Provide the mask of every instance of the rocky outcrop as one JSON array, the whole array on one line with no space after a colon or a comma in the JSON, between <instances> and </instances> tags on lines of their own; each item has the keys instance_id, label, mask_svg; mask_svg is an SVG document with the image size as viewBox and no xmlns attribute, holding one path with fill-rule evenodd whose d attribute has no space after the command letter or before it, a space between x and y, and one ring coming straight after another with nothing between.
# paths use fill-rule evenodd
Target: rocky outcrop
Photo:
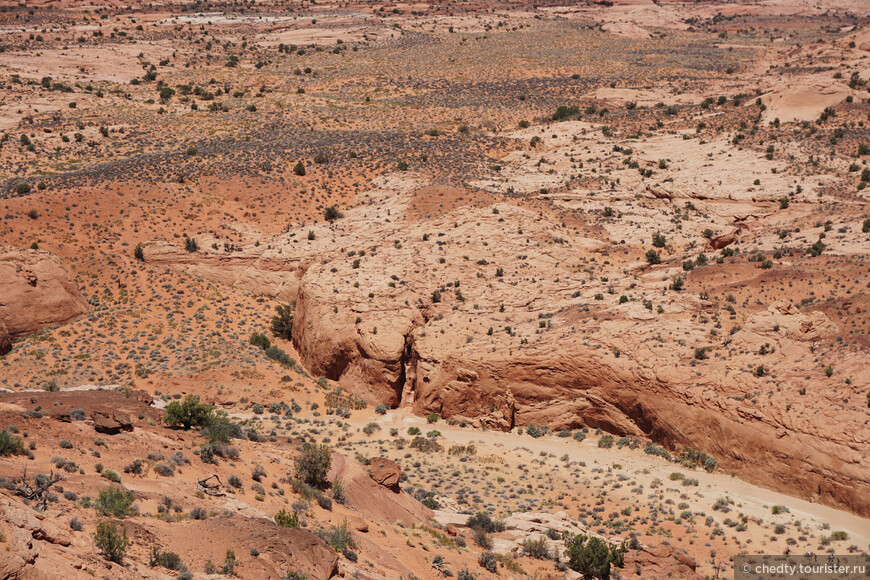
<instances>
[{"instance_id":1,"label":"rocky outcrop","mask_svg":"<svg viewBox=\"0 0 870 580\"><path fill-rule=\"evenodd\" d=\"M734 243L737 239L737 230L731 232L714 237L709 240L710 245L712 250L720 250Z\"/></svg>"},{"instance_id":2,"label":"rocky outcrop","mask_svg":"<svg viewBox=\"0 0 870 580\"><path fill-rule=\"evenodd\" d=\"M123 431L133 431L132 421L127 413L113 412L95 411L92 416L95 432L106 434L117 434Z\"/></svg>"},{"instance_id":3,"label":"rocky outcrop","mask_svg":"<svg viewBox=\"0 0 870 580\"><path fill-rule=\"evenodd\" d=\"M70 534L15 498L0 496L0 521L4 522L4 532L8 549L0 553L0 577L11 579L62 577L76 578L82 576L80 563L76 569L72 560L62 551L72 543Z\"/></svg>"},{"instance_id":4,"label":"rocky outcrop","mask_svg":"<svg viewBox=\"0 0 870 580\"><path fill-rule=\"evenodd\" d=\"M681 453L685 446L717 458L720 469L823 502L870 514L870 441L860 408L835 409L823 401L843 398L823 384L824 393L794 401L790 395L805 389L805 363L816 343L837 329L824 315L777 302L767 312L747 312L730 334L719 331L709 319L729 316L726 305L667 288L673 271L610 264L600 244L539 213L505 204L404 221L408 200L399 194L348 210L343 219L302 231L290 232L271 241L269 250L227 258L188 254L184 259L204 265L211 260L241 260L231 268L257 268L248 260L285 256L290 299L296 300L292 342L311 375L323 375L370 403L409 406L418 414L434 414L500 430L532 424L558 429L586 427L653 440ZM846 366L855 385L870 377L859 357ZM745 398L750 392L775 392L784 396ZM730 243L733 233L711 242L714 246Z\"/></svg>"},{"instance_id":5,"label":"rocky outcrop","mask_svg":"<svg viewBox=\"0 0 870 580\"><path fill-rule=\"evenodd\" d=\"M694 559L682 550L666 543L650 546L644 546L639 550L628 550L625 555L623 570L630 574L636 574L640 577L647 578L671 578L679 580L699 580L703 577L696 572L697 564Z\"/></svg>"},{"instance_id":6,"label":"rocky outcrop","mask_svg":"<svg viewBox=\"0 0 870 580\"><path fill-rule=\"evenodd\" d=\"M394 491L399 491L399 483L402 476L402 468L395 462L387 458L379 457L371 460L369 467L372 479L379 484Z\"/></svg>"},{"instance_id":7,"label":"rocky outcrop","mask_svg":"<svg viewBox=\"0 0 870 580\"><path fill-rule=\"evenodd\" d=\"M401 468L392 461L384 460L383 469L378 468L376 474L388 484L395 480L396 484L392 486L382 484L375 479L375 473L356 461L338 453L332 453L332 464L328 477L331 482L340 478L344 484L347 505L357 510L364 517L370 521L382 520L392 523L401 523L407 526L426 524L433 513L412 496L402 490L398 484L398 480L401 476Z\"/></svg>"},{"instance_id":8,"label":"rocky outcrop","mask_svg":"<svg viewBox=\"0 0 870 580\"><path fill-rule=\"evenodd\" d=\"M65 322L88 311L88 306L58 258L50 252L39 250L21 249L4 246L0 248L0 323L6 327L7 335L18 336L39 330L46 326ZM3 331L0 327L0 353L3 347Z\"/></svg>"},{"instance_id":9,"label":"rocky outcrop","mask_svg":"<svg viewBox=\"0 0 870 580\"><path fill-rule=\"evenodd\" d=\"M817 311L806 314L802 312L793 304L786 301L776 301L764 312L754 315L748 319L744 327L760 335L776 337L782 336L795 341L812 341L831 336L837 331L837 327L823 312Z\"/></svg>"},{"instance_id":10,"label":"rocky outcrop","mask_svg":"<svg viewBox=\"0 0 870 580\"><path fill-rule=\"evenodd\" d=\"M300 258L294 253L264 247L250 247L241 252L227 253L215 250L204 250L197 252L187 252L184 248L159 240L150 240L143 245L143 257L146 263L161 265L171 265L189 273L229 285L235 286L254 293L270 294L283 301L290 302L296 299L299 288L299 281L313 255Z\"/></svg>"}]
</instances>

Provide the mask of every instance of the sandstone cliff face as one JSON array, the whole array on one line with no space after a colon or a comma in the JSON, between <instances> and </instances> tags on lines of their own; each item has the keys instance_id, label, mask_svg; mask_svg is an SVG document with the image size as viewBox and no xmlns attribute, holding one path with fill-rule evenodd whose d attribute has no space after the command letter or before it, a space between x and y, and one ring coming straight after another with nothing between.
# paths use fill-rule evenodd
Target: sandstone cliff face
<instances>
[{"instance_id":1,"label":"sandstone cliff face","mask_svg":"<svg viewBox=\"0 0 870 580\"><path fill-rule=\"evenodd\" d=\"M252 247L240 253L208 252L190 253L179 247L164 241L155 240L146 243L143 248L143 256L146 262L161 265L171 265L193 274L256 293L270 294L283 301L294 301L299 291L299 280L310 258L301 260L290 253L284 254L277 250Z\"/></svg>"},{"instance_id":2,"label":"sandstone cliff face","mask_svg":"<svg viewBox=\"0 0 870 580\"><path fill-rule=\"evenodd\" d=\"M57 257L48 251L0 247L0 352L2 352L4 341L4 325L7 337L30 333L52 324L63 323L88 311L88 306Z\"/></svg>"},{"instance_id":3,"label":"sandstone cliff face","mask_svg":"<svg viewBox=\"0 0 870 580\"><path fill-rule=\"evenodd\" d=\"M0 320L0 356L7 353L11 350L12 344L12 339L4 323Z\"/></svg>"},{"instance_id":4,"label":"sandstone cliff face","mask_svg":"<svg viewBox=\"0 0 870 580\"><path fill-rule=\"evenodd\" d=\"M293 342L309 372L338 381L341 386L373 403L410 406L419 414L434 413L502 430L532 424L558 429L586 426L622 435L648 437L678 452L687 447L715 456L722 470L864 514L870 513L870 430L859 407L834 408L836 387L807 383L805 365L816 343L837 330L822 312L807 313L781 301L743 321L730 334L715 332L710 321L729 314L723 306L688 293L668 290L669 281L683 269L641 269L639 263L616 265L608 247L538 213L502 203L485 208L464 208L426 219L405 220L409 197L397 195L370 199L333 224L314 226L315 240L305 240L309 228L274 238L269 255L285 261L283 273L256 273L266 257L252 248L230 257L186 254L180 266L222 280L224 267L257 282L258 291L296 300ZM856 385L869 380L866 362L859 356L837 362ZM708 344L710 355L695 359L694 348Z\"/></svg>"}]
</instances>

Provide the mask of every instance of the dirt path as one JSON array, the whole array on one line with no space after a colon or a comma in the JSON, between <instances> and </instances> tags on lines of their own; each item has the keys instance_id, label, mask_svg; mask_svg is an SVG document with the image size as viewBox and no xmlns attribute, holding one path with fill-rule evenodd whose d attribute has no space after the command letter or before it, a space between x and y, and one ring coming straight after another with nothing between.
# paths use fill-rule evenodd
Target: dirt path
<instances>
[{"instance_id":1,"label":"dirt path","mask_svg":"<svg viewBox=\"0 0 870 580\"><path fill-rule=\"evenodd\" d=\"M449 443L483 445L500 451L502 455L529 450L534 456L544 452L558 456L567 454L570 460L608 466L616 462L648 486L655 477L667 482L669 474L675 471L688 472L685 468L661 458L646 454L640 449L618 448L604 449L597 447L597 438L589 437L581 442L549 436L536 439L513 432L508 433L465 428L451 427L442 422L429 426L424 418L415 416L404 410L395 410L375 419L384 429L399 428L402 433L412 426L420 427L422 432L436 428ZM698 480L699 503L710 508L718 498L729 496L736 501L741 511L749 516L771 521L802 520L805 525L808 519L819 524L829 524L831 530L843 530L849 534L849 542L865 550L870 544L870 520L842 510L811 502L757 486L724 473L707 473L702 470L689 471L690 476ZM781 517L772 517L770 508L774 505L785 505L791 512ZM361 427L373 418L360 416L352 418L350 423Z\"/></svg>"}]
</instances>

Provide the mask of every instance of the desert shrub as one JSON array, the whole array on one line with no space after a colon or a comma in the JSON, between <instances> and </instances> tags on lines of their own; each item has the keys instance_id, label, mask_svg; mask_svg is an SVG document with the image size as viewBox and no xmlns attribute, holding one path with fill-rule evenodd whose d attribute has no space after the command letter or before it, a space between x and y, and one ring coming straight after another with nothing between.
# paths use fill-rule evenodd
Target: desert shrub
<instances>
[{"instance_id":1,"label":"desert shrub","mask_svg":"<svg viewBox=\"0 0 870 580\"><path fill-rule=\"evenodd\" d=\"M122 562L129 544L125 528L121 530L113 524L106 522L100 522L93 536L94 542L96 546L107 560L118 563Z\"/></svg>"},{"instance_id":2,"label":"desert shrub","mask_svg":"<svg viewBox=\"0 0 870 580\"><path fill-rule=\"evenodd\" d=\"M600 437L597 444L599 448L611 448L614 440L612 436L608 435Z\"/></svg>"},{"instance_id":3,"label":"desert shrub","mask_svg":"<svg viewBox=\"0 0 870 580\"><path fill-rule=\"evenodd\" d=\"M298 515L295 511L287 512L282 508L273 518L276 524L282 527L299 528L301 525Z\"/></svg>"},{"instance_id":4,"label":"desert shrub","mask_svg":"<svg viewBox=\"0 0 870 580\"><path fill-rule=\"evenodd\" d=\"M169 462L174 465L178 466L190 463L190 460L186 458L182 452L176 450L169 458Z\"/></svg>"},{"instance_id":5,"label":"desert shrub","mask_svg":"<svg viewBox=\"0 0 870 580\"><path fill-rule=\"evenodd\" d=\"M208 518L207 513L204 509L200 507L196 507L190 511L190 515L191 519L198 520L204 520Z\"/></svg>"},{"instance_id":6,"label":"desert shrub","mask_svg":"<svg viewBox=\"0 0 870 580\"><path fill-rule=\"evenodd\" d=\"M472 538L475 543L480 547L486 550L490 550L493 546L493 541L490 534L481 528L476 528L472 530Z\"/></svg>"},{"instance_id":7,"label":"desert shrub","mask_svg":"<svg viewBox=\"0 0 870 580\"><path fill-rule=\"evenodd\" d=\"M197 395L188 395L183 402L171 401L167 407L164 422L175 428L180 427L188 431L191 427L206 427L212 418L213 414L213 407L205 403L201 403Z\"/></svg>"},{"instance_id":8,"label":"desert shrub","mask_svg":"<svg viewBox=\"0 0 870 580\"><path fill-rule=\"evenodd\" d=\"M0 456L19 455L25 454L25 450L22 438L13 435L8 429L0 430Z\"/></svg>"},{"instance_id":9,"label":"desert shrub","mask_svg":"<svg viewBox=\"0 0 870 580\"><path fill-rule=\"evenodd\" d=\"M416 436L414 435L419 435L421 431L418 427L410 427L407 431L409 435Z\"/></svg>"},{"instance_id":10,"label":"desert shrub","mask_svg":"<svg viewBox=\"0 0 870 580\"><path fill-rule=\"evenodd\" d=\"M318 536L333 548L336 552L343 552L347 549L351 549L356 548L356 543L347 521L345 519L342 523L328 530L321 528L315 532Z\"/></svg>"},{"instance_id":11,"label":"desert shrub","mask_svg":"<svg viewBox=\"0 0 870 580\"><path fill-rule=\"evenodd\" d=\"M202 435L211 443L227 443L233 438L242 438L242 430L239 425L230 421L224 411L213 413L207 424L202 431Z\"/></svg>"},{"instance_id":12,"label":"desert shrub","mask_svg":"<svg viewBox=\"0 0 870 580\"><path fill-rule=\"evenodd\" d=\"M567 549L565 554L568 560L568 566L573 570L581 573L586 578L592 578L606 580L610 578L611 566L622 567L624 547L609 546L602 540L596 537L590 537L582 534L576 536L567 543Z\"/></svg>"},{"instance_id":13,"label":"desert shrub","mask_svg":"<svg viewBox=\"0 0 870 580\"><path fill-rule=\"evenodd\" d=\"M389 408L386 404L380 404L375 407L375 412L378 414L382 415L386 414Z\"/></svg>"},{"instance_id":14,"label":"desert shrub","mask_svg":"<svg viewBox=\"0 0 870 580\"><path fill-rule=\"evenodd\" d=\"M124 467L124 473L131 474L141 474L143 470L143 461L137 458L132 462Z\"/></svg>"},{"instance_id":15,"label":"desert shrub","mask_svg":"<svg viewBox=\"0 0 870 580\"><path fill-rule=\"evenodd\" d=\"M178 571L184 568L184 565L179 555L173 552L164 552L157 546L152 546L150 561L149 565L152 567L160 566L171 570Z\"/></svg>"},{"instance_id":16,"label":"desert shrub","mask_svg":"<svg viewBox=\"0 0 870 580\"><path fill-rule=\"evenodd\" d=\"M329 450L325 445L314 445L306 442L302 447L301 451L295 460L295 467L296 477L303 482L314 487L323 488L326 483L326 476L331 464L331 458Z\"/></svg>"},{"instance_id":17,"label":"desert shrub","mask_svg":"<svg viewBox=\"0 0 870 580\"><path fill-rule=\"evenodd\" d=\"M526 427L526 433L530 436L534 438L541 437L544 433L542 429L532 424L531 424Z\"/></svg>"},{"instance_id":18,"label":"desert shrub","mask_svg":"<svg viewBox=\"0 0 870 580\"><path fill-rule=\"evenodd\" d=\"M293 170L296 175L301 176L305 176L306 174L306 169L304 165L300 160L294 167Z\"/></svg>"},{"instance_id":19,"label":"desert shrub","mask_svg":"<svg viewBox=\"0 0 870 580\"><path fill-rule=\"evenodd\" d=\"M479 512L471 516L470 516L466 523L467 527L474 529L482 529L488 533L501 532L507 528L503 520L494 520L487 512Z\"/></svg>"},{"instance_id":20,"label":"desert shrub","mask_svg":"<svg viewBox=\"0 0 870 580\"><path fill-rule=\"evenodd\" d=\"M85 420L86 416L84 409L79 408L75 408L70 411L70 415L71 419L79 421Z\"/></svg>"},{"instance_id":21,"label":"desert shrub","mask_svg":"<svg viewBox=\"0 0 870 580\"><path fill-rule=\"evenodd\" d=\"M557 121L563 120L580 114L580 110L577 106L573 106L559 105L552 116L552 120Z\"/></svg>"},{"instance_id":22,"label":"desert shrub","mask_svg":"<svg viewBox=\"0 0 870 580\"><path fill-rule=\"evenodd\" d=\"M479 557L478 561L479 565L488 571L493 573L497 573L498 569L498 558L493 552L489 551L484 551Z\"/></svg>"},{"instance_id":23,"label":"desert shrub","mask_svg":"<svg viewBox=\"0 0 870 580\"><path fill-rule=\"evenodd\" d=\"M95 508L103 515L121 518L131 514L131 507L135 498L133 493L117 486L111 486L108 488L101 490L95 504Z\"/></svg>"},{"instance_id":24,"label":"desert shrub","mask_svg":"<svg viewBox=\"0 0 870 580\"><path fill-rule=\"evenodd\" d=\"M271 345L271 341L269 339L265 334L259 333L252 333L249 342L252 345L264 350L268 349Z\"/></svg>"},{"instance_id":25,"label":"desert shrub","mask_svg":"<svg viewBox=\"0 0 870 580\"><path fill-rule=\"evenodd\" d=\"M160 475L166 477L170 477L174 476L174 468L167 463L159 462L154 467L154 471Z\"/></svg>"},{"instance_id":26,"label":"desert shrub","mask_svg":"<svg viewBox=\"0 0 870 580\"><path fill-rule=\"evenodd\" d=\"M101 477L102 477L118 484L121 480L120 476L116 470L106 468L101 471Z\"/></svg>"},{"instance_id":27,"label":"desert shrub","mask_svg":"<svg viewBox=\"0 0 870 580\"><path fill-rule=\"evenodd\" d=\"M76 517L74 517L69 520L69 524L70 528L74 531L80 531L83 529L83 525L81 521Z\"/></svg>"},{"instance_id":28,"label":"desert shrub","mask_svg":"<svg viewBox=\"0 0 870 580\"><path fill-rule=\"evenodd\" d=\"M427 416L427 423L432 424L436 423L438 421L439 417L436 413L432 413L428 415Z\"/></svg>"},{"instance_id":29,"label":"desert shrub","mask_svg":"<svg viewBox=\"0 0 870 580\"><path fill-rule=\"evenodd\" d=\"M321 494L316 496L317 502L320 507L326 510L331 511L332 507L332 500L326 496Z\"/></svg>"},{"instance_id":30,"label":"desert shrub","mask_svg":"<svg viewBox=\"0 0 870 580\"><path fill-rule=\"evenodd\" d=\"M523 554L536 559L549 559L551 555L549 546L545 538L541 537L535 539L526 539L522 544L522 548Z\"/></svg>"},{"instance_id":31,"label":"desert shrub","mask_svg":"<svg viewBox=\"0 0 870 580\"><path fill-rule=\"evenodd\" d=\"M275 336L289 340L292 338L292 330L294 317L293 314L293 309L291 305L278 305L276 308L276 314L271 320L271 330Z\"/></svg>"},{"instance_id":32,"label":"desert shrub","mask_svg":"<svg viewBox=\"0 0 870 580\"><path fill-rule=\"evenodd\" d=\"M291 367L295 365L295 361L283 350L276 346L271 346L265 350L265 355L269 358L283 365Z\"/></svg>"},{"instance_id":33,"label":"desert shrub","mask_svg":"<svg viewBox=\"0 0 870 580\"><path fill-rule=\"evenodd\" d=\"M344 217L344 215L335 205L327 207L324 211L324 219L331 222L337 219Z\"/></svg>"},{"instance_id":34,"label":"desert shrub","mask_svg":"<svg viewBox=\"0 0 870 580\"><path fill-rule=\"evenodd\" d=\"M378 424L374 422L370 422L361 430L367 435L372 435L376 431L378 431L382 428Z\"/></svg>"},{"instance_id":35,"label":"desert shrub","mask_svg":"<svg viewBox=\"0 0 870 580\"><path fill-rule=\"evenodd\" d=\"M655 250L651 249L646 252L646 261L651 265L661 264L661 259L660 254Z\"/></svg>"},{"instance_id":36,"label":"desert shrub","mask_svg":"<svg viewBox=\"0 0 870 580\"><path fill-rule=\"evenodd\" d=\"M336 503L343 504L346 502L345 486L344 482L341 477L336 477L332 484L332 498Z\"/></svg>"}]
</instances>

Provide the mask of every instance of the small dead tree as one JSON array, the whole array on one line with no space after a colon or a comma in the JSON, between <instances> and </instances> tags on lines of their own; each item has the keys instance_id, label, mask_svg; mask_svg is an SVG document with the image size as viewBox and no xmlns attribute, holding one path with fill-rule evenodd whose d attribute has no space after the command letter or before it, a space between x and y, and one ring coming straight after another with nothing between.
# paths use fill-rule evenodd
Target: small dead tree
<instances>
[{"instance_id":1,"label":"small dead tree","mask_svg":"<svg viewBox=\"0 0 870 580\"><path fill-rule=\"evenodd\" d=\"M50 475L38 474L30 480L27 475L27 468L25 467L22 477L13 480L14 488L16 494L30 501L36 501L36 509L43 510L46 508L47 500L46 495L54 485L65 479L62 474L56 474L53 470Z\"/></svg>"}]
</instances>

